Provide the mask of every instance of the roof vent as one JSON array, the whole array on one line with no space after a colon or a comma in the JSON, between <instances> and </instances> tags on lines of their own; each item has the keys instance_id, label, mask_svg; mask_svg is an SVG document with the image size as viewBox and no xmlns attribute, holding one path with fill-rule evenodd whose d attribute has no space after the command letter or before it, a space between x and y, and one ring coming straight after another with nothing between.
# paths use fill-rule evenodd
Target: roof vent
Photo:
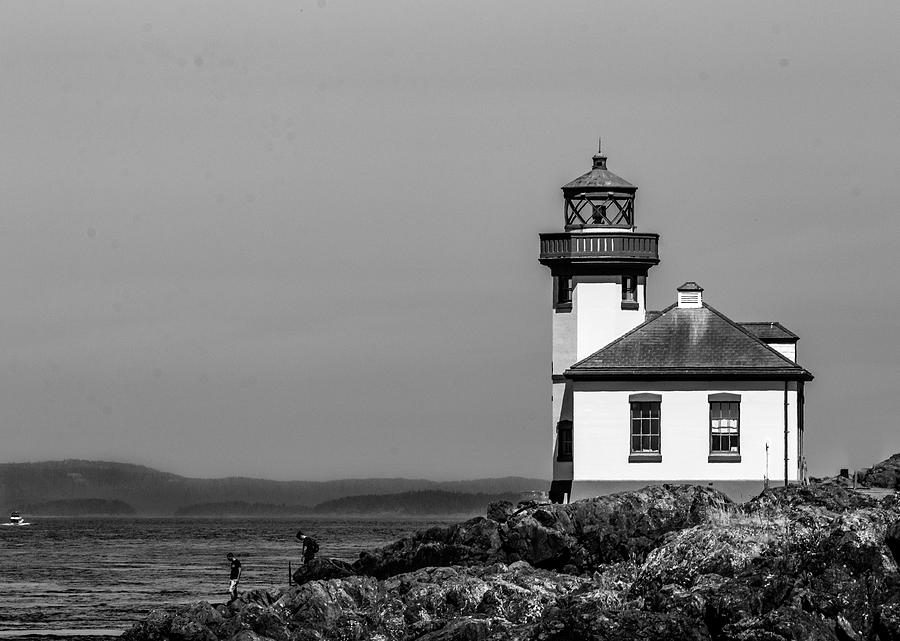
<instances>
[{"instance_id":1,"label":"roof vent","mask_svg":"<svg viewBox=\"0 0 900 641\"><path fill-rule=\"evenodd\" d=\"M703 288L699 286L696 282L690 281L685 283L677 289L677 304L679 308L700 308L703 306L702 297Z\"/></svg>"}]
</instances>

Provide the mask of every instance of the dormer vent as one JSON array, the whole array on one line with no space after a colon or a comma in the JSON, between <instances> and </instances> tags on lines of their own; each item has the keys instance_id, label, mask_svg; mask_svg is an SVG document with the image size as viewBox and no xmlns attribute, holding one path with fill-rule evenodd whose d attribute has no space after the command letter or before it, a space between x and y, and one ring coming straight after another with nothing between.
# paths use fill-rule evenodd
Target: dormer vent
<instances>
[{"instance_id":1,"label":"dormer vent","mask_svg":"<svg viewBox=\"0 0 900 641\"><path fill-rule=\"evenodd\" d=\"M696 282L690 281L685 283L677 289L677 304L679 308L700 308L703 306L702 297L703 288L699 286Z\"/></svg>"}]
</instances>

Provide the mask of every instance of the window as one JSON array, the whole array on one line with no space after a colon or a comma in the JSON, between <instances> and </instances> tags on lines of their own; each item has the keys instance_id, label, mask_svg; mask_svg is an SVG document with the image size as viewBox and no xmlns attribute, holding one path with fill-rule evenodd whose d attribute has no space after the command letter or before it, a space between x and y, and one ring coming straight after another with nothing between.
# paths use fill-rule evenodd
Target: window
<instances>
[{"instance_id":1,"label":"window","mask_svg":"<svg viewBox=\"0 0 900 641\"><path fill-rule=\"evenodd\" d=\"M661 462L660 433L661 397L656 394L635 394L630 396L630 451L629 462Z\"/></svg>"},{"instance_id":2,"label":"window","mask_svg":"<svg viewBox=\"0 0 900 641\"><path fill-rule=\"evenodd\" d=\"M557 307L571 307L572 297L572 277L567 275L557 276L557 290L556 303Z\"/></svg>"},{"instance_id":3,"label":"window","mask_svg":"<svg viewBox=\"0 0 900 641\"><path fill-rule=\"evenodd\" d=\"M713 394L709 396L710 418L710 447L709 462L740 462L740 396L735 394Z\"/></svg>"},{"instance_id":4,"label":"window","mask_svg":"<svg viewBox=\"0 0 900 641\"><path fill-rule=\"evenodd\" d=\"M621 278L622 289L621 292L621 309L637 310L639 306L637 299L637 279L635 276L625 275Z\"/></svg>"},{"instance_id":5,"label":"window","mask_svg":"<svg viewBox=\"0 0 900 641\"><path fill-rule=\"evenodd\" d=\"M660 402L631 402L632 443L631 448L632 453L660 453L660 432L659 428L660 418Z\"/></svg>"},{"instance_id":6,"label":"window","mask_svg":"<svg viewBox=\"0 0 900 641\"><path fill-rule=\"evenodd\" d=\"M572 421L563 420L559 422L557 426L557 461L564 462L571 462L573 459L573 426Z\"/></svg>"}]
</instances>

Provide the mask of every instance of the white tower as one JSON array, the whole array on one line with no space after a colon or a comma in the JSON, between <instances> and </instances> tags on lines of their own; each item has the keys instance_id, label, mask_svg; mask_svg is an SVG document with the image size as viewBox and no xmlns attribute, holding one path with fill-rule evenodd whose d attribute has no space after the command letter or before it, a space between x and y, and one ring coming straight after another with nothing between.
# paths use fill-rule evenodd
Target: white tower
<instances>
[{"instance_id":1,"label":"white tower","mask_svg":"<svg viewBox=\"0 0 900 641\"><path fill-rule=\"evenodd\" d=\"M554 441L552 500L561 501L570 490L572 479L572 391L562 375L568 368L643 322L645 318L645 297L647 273L652 266L658 264L658 234L636 232L634 210L636 186L609 171L606 165L607 157L598 149L590 171L563 186L565 227L563 232L540 234L540 263L550 268L553 282L552 317L552 413Z\"/></svg>"}]
</instances>

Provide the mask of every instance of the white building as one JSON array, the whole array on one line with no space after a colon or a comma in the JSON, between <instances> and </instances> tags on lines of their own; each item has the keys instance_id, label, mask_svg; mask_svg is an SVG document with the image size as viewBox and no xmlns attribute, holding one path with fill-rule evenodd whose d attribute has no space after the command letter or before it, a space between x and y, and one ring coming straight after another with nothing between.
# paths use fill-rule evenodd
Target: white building
<instances>
[{"instance_id":1,"label":"white building","mask_svg":"<svg viewBox=\"0 0 900 641\"><path fill-rule=\"evenodd\" d=\"M736 323L703 301L703 288L690 281L678 289L675 303L661 312L647 312L645 304L649 268L658 263L658 234L638 233L634 223L635 186L607 170L605 157L598 152L591 171L564 186L565 232L542 234L540 262L550 268L553 279L552 363L553 469L551 500L566 501L655 483L686 482L712 485L741 500L759 492L767 478L773 484L798 480L803 456L803 428L804 383L813 376L796 363L797 336L776 322Z\"/></svg>"}]
</instances>

